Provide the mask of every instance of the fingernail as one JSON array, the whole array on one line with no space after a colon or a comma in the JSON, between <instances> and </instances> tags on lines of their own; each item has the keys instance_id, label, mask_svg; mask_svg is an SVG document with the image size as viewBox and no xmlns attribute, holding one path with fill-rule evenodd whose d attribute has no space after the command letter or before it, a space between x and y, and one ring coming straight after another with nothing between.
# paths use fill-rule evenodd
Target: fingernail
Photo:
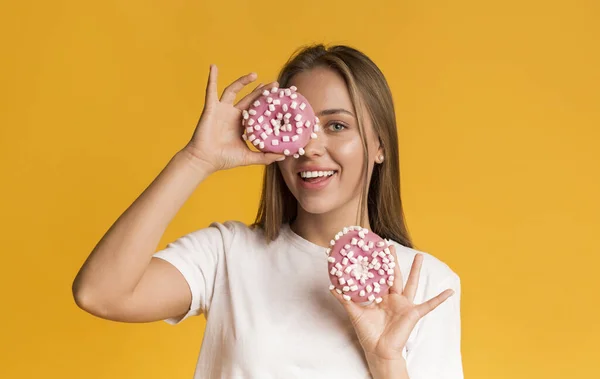
<instances>
[{"instance_id":1,"label":"fingernail","mask_svg":"<svg viewBox=\"0 0 600 379\"><path fill-rule=\"evenodd\" d=\"M277 157L276 161L282 161L286 159L286 156L282 156L278 158Z\"/></svg>"}]
</instances>

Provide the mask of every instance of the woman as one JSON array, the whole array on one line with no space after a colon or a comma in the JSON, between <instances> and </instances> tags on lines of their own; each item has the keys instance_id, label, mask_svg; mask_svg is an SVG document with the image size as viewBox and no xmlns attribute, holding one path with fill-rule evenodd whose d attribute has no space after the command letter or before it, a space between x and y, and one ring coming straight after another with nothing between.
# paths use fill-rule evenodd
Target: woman
<instances>
[{"instance_id":1,"label":"woman","mask_svg":"<svg viewBox=\"0 0 600 379\"><path fill-rule=\"evenodd\" d=\"M73 284L74 297L80 308L105 319L127 322L166 321L175 325L190 316L205 313L207 323L195 377L204 378L463 378L460 343L460 278L446 264L426 253L413 249L404 221L400 193L396 122L391 94L382 73L368 57L351 47L316 45L297 52L284 67L277 82L261 85L234 105L236 94L257 78L253 73L237 79L217 98L217 68L211 65L203 114L189 143L175 155L155 180L106 233L82 267ZM155 252L163 231L197 186L213 172L251 164L266 164L261 202L255 224L248 226L236 221L215 223L177 239L160 252ZM389 240L397 260L395 285L381 303L362 306L342 299L335 291L327 291L329 283L325 251L333 235L347 225L360 225ZM293 86L307 98L322 123L316 139L311 139L300 159L251 151L241 138L241 114L266 88ZM317 172L318 178L306 179L299 175L306 171Z\"/></svg>"}]
</instances>

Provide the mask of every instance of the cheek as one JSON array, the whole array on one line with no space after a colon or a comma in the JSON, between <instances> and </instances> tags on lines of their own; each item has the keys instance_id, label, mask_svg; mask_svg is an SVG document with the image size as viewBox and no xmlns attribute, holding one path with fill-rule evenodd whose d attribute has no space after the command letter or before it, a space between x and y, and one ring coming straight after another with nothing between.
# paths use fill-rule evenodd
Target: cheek
<instances>
[{"instance_id":1,"label":"cheek","mask_svg":"<svg viewBox=\"0 0 600 379\"><path fill-rule=\"evenodd\" d=\"M356 138L333 141L332 145L331 153L334 157L334 160L341 166L347 176L355 176L348 174L356 173L358 176L363 160L363 149L360 137L357 136Z\"/></svg>"}]
</instances>

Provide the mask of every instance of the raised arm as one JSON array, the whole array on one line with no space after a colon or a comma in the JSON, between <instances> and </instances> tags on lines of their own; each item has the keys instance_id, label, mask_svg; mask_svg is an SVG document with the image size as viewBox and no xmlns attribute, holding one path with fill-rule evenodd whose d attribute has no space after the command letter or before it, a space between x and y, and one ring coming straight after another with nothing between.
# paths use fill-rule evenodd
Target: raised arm
<instances>
[{"instance_id":1,"label":"raised arm","mask_svg":"<svg viewBox=\"0 0 600 379\"><path fill-rule=\"evenodd\" d=\"M85 311L105 319L126 322L144 322L155 321L184 314L190 307L191 293L188 285L181 273L169 263L151 256L156 252L158 244L168 225L199 184L214 171L252 164L269 164L285 156L252 152L241 138L241 111L249 106L261 91L278 83L260 86L234 106L236 94L255 79L255 74L244 75L225 89L219 100L217 93L217 68L211 64L204 108L192 138L184 148L176 153L159 175L113 224L95 247L82 266L73 282L72 290L76 304Z\"/></svg>"}]
</instances>

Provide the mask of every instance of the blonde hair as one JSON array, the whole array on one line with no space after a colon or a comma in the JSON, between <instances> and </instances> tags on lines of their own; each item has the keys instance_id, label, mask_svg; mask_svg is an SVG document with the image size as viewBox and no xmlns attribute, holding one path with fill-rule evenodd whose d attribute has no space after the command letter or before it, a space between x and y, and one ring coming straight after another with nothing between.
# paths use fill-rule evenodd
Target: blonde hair
<instances>
[{"instance_id":1,"label":"blonde hair","mask_svg":"<svg viewBox=\"0 0 600 379\"><path fill-rule=\"evenodd\" d=\"M363 53L349 46L339 45L327 47L323 43L300 48L294 53L279 73L278 81L281 88L286 88L294 75L319 67L324 67L334 70L342 76L348 88L351 99L357 113L358 126L363 146L363 180L366 185L362 186L356 225L360 225L360 220L364 220L367 213L372 231L384 238L393 240L407 247L413 247L405 222L400 193L399 155L395 113L391 92L383 74L370 58ZM298 202L286 185L277 163L265 167L260 204L255 221L251 226L261 228L268 243L278 237L282 224L291 222L296 218ZM374 130L383 148L384 161L380 164L375 164L370 182L366 181L368 174L367 147L363 116L359 103L363 105L371 118Z\"/></svg>"}]
</instances>

